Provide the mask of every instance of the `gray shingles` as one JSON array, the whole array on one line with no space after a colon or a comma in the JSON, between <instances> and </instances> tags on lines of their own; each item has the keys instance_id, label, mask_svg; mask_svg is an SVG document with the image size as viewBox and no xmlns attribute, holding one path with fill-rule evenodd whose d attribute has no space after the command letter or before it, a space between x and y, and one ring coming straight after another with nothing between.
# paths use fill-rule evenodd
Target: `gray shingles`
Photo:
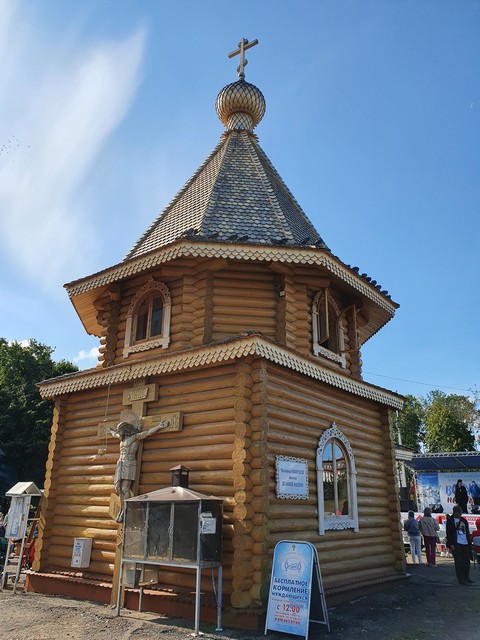
<instances>
[{"instance_id":1,"label":"gray shingles","mask_svg":"<svg viewBox=\"0 0 480 640\"><path fill-rule=\"evenodd\" d=\"M269 245L275 244L302 245L308 237L308 244L318 243L321 238L262 150L255 136L245 131L230 131L222 136L221 141L206 160L134 246L125 259L134 258L172 243L191 229L196 229L199 236L217 241Z\"/></svg>"}]
</instances>

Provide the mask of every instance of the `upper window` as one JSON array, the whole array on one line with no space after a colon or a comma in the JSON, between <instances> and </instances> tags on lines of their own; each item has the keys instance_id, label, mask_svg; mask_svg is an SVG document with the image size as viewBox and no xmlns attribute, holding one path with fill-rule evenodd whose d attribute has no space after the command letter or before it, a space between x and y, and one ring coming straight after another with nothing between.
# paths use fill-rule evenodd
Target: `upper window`
<instances>
[{"instance_id":1,"label":"upper window","mask_svg":"<svg viewBox=\"0 0 480 640\"><path fill-rule=\"evenodd\" d=\"M312 306L312 327L313 349L314 355L322 355L340 364L345 368L344 341L343 326L340 311L335 301L328 291L328 289L324 289L315 295Z\"/></svg>"},{"instance_id":2,"label":"upper window","mask_svg":"<svg viewBox=\"0 0 480 640\"><path fill-rule=\"evenodd\" d=\"M331 428L325 431L319 440L317 452L317 481L319 532L322 536L328 529L345 529L352 528L358 532L358 521L356 487L356 473L354 457L348 441L333 422Z\"/></svg>"},{"instance_id":3,"label":"upper window","mask_svg":"<svg viewBox=\"0 0 480 640\"><path fill-rule=\"evenodd\" d=\"M124 356L132 352L142 351L159 346L167 348L170 342L171 301L170 294L165 284L152 278L135 295L129 307L127 314L126 335L125 339Z\"/></svg>"}]
</instances>

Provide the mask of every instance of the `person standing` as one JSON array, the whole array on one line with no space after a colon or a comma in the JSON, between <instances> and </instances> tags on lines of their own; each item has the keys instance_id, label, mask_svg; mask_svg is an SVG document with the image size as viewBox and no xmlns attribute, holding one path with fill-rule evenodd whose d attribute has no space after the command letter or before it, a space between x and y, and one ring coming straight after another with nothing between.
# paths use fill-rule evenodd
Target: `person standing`
<instances>
[{"instance_id":1,"label":"person standing","mask_svg":"<svg viewBox=\"0 0 480 640\"><path fill-rule=\"evenodd\" d=\"M473 531L470 536L470 539L473 545L473 549L478 563L480 562L480 544L475 544L475 539L477 539L476 542L480 541L480 519L479 517L476 521L476 530Z\"/></svg>"},{"instance_id":2,"label":"person standing","mask_svg":"<svg viewBox=\"0 0 480 640\"><path fill-rule=\"evenodd\" d=\"M424 515L419 522L419 529L423 535L427 562L427 566L436 566L436 551L437 533L439 530L439 525L432 516L432 511L430 507L426 507L424 510Z\"/></svg>"},{"instance_id":3,"label":"person standing","mask_svg":"<svg viewBox=\"0 0 480 640\"><path fill-rule=\"evenodd\" d=\"M480 488L474 480L472 480L470 484L469 491L470 494L474 505L480 505Z\"/></svg>"},{"instance_id":4,"label":"person standing","mask_svg":"<svg viewBox=\"0 0 480 640\"><path fill-rule=\"evenodd\" d=\"M455 496L454 494L456 504L462 508L462 513L468 513L468 507L467 509L468 501L468 496L467 491L461 479L458 479L455 488Z\"/></svg>"},{"instance_id":5,"label":"person standing","mask_svg":"<svg viewBox=\"0 0 480 640\"><path fill-rule=\"evenodd\" d=\"M423 564L421 553L421 536L420 531L417 520L415 519L413 511L408 511L408 518L404 522L404 530L408 533L411 554L412 564L415 564L415 558L417 558L419 564Z\"/></svg>"},{"instance_id":6,"label":"person standing","mask_svg":"<svg viewBox=\"0 0 480 640\"><path fill-rule=\"evenodd\" d=\"M458 582L463 585L467 585L474 582L469 576L470 569L471 547L469 528L467 520L462 515L462 507L456 504L453 508L451 516L447 518L446 528L447 542L447 546L453 555L456 575Z\"/></svg>"}]
</instances>

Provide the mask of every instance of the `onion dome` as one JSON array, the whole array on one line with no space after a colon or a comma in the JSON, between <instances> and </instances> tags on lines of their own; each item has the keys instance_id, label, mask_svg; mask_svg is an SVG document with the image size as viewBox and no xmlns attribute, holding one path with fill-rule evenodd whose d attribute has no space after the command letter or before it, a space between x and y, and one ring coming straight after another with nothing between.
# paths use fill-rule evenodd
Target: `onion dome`
<instances>
[{"instance_id":1,"label":"onion dome","mask_svg":"<svg viewBox=\"0 0 480 640\"><path fill-rule=\"evenodd\" d=\"M254 85L247 82L243 79L239 80L224 87L219 93L216 100L216 110L219 118L227 130L241 130L252 131L264 116L266 109L266 104L265 99L261 91Z\"/></svg>"}]
</instances>

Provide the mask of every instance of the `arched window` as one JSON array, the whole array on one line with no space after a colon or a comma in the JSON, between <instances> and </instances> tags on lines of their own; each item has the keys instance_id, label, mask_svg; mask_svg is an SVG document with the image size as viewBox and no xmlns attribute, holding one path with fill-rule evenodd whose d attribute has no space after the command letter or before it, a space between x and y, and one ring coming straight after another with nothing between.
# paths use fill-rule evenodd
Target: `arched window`
<instances>
[{"instance_id":1,"label":"arched window","mask_svg":"<svg viewBox=\"0 0 480 640\"><path fill-rule=\"evenodd\" d=\"M151 278L137 293L134 297L127 312L124 357L133 352L143 351L155 347L168 348L170 340L171 298L168 289L164 283Z\"/></svg>"},{"instance_id":2,"label":"arched window","mask_svg":"<svg viewBox=\"0 0 480 640\"><path fill-rule=\"evenodd\" d=\"M343 327L340 310L335 301L328 291L328 289L324 289L315 295L312 305L312 339L313 343L312 348L314 355L322 355L340 364L345 368L344 343L344 338Z\"/></svg>"},{"instance_id":3,"label":"arched window","mask_svg":"<svg viewBox=\"0 0 480 640\"><path fill-rule=\"evenodd\" d=\"M351 528L358 532L358 520L356 486L356 473L354 457L348 440L338 429L334 422L331 428L326 430L319 439L317 451L317 481L318 503L319 535L323 535L328 529L347 529Z\"/></svg>"}]
</instances>

